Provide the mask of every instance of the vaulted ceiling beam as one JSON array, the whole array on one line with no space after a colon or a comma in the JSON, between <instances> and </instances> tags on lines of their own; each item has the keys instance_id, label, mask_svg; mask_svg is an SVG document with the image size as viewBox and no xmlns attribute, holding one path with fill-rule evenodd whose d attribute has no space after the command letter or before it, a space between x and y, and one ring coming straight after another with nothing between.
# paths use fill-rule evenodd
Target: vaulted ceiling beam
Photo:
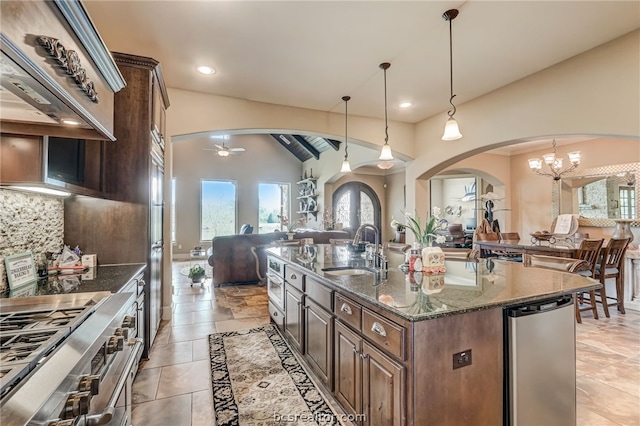
<instances>
[{"instance_id":1,"label":"vaulted ceiling beam","mask_svg":"<svg viewBox=\"0 0 640 426\"><path fill-rule=\"evenodd\" d=\"M300 135L291 135L303 148L317 160L318 160L320 156L320 152L316 149Z\"/></svg>"},{"instance_id":2,"label":"vaulted ceiling beam","mask_svg":"<svg viewBox=\"0 0 640 426\"><path fill-rule=\"evenodd\" d=\"M330 146L336 151L339 151L340 146L340 142L336 140L325 138L325 139Z\"/></svg>"},{"instance_id":3,"label":"vaulted ceiling beam","mask_svg":"<svg viewBox=\"0 0 640 426\"><path fill-rule=\"evenodd\" d=\"M270 134L274 139L284 147L293 155L303 163L307 158L301 156L296 150L293 146L294 142L288 139L286 135L280 134Z\"/></svg>"}]
</instances>

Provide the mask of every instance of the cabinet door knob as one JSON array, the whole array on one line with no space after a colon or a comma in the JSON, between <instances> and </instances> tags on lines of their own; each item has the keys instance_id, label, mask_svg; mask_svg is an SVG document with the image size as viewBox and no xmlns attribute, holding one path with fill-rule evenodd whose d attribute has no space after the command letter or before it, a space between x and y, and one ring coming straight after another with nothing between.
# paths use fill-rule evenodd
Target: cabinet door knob
<instances>
[{"instance_id":1,"label":"cabinet door knob","mask_svg":"<svg viewBox=\"0 0 640 426\"><path fill-rule=\"evenodd\" d=\"M273 314L274 317L277 317L278 315L277 311L274 311Z\"/></svg>"},{"instance_id":2,"label":"cabinet door knob","mask_svg":"<svg viewBox=\"0 0 640 426\"><path fill-rule=\"evenodd\" d=\"M360 353L359 355L361 359L362 361L363 359L363 361L367 359L368 355L363 353Z\"/></svg>"},{"instance_id":3,"label":"cabinet door knob","mask_svg":"<svg viewBox=\"0 0 640 426\"><path fill-rule=\"evenodd\" d=\"M345 303L343 303L340 309L340 311L345 313L349 315L352 315L352 311L350 307L350 306Z\"/></svg>"},{"instance_id":4,"label":"cabinet door knob","mask_svg":"<svg viewBox=\"0 0 640 426\"><path fill-rule=\"evenodd\" d=\"M378 322L374 322L372 326L371 331L383 337L386 337L386 331L384 327Z\"/></svg>"},{"instance_id":5,"label":"cabinet door knob","mask_svg":"<svg viewBox=\"0 0 640 426\"><path fill-rule=\"evenodd\" d=\"M290 279L295 279L298 277L294 274L291 274L290 277Z\"/></svg>"}]
</instances>

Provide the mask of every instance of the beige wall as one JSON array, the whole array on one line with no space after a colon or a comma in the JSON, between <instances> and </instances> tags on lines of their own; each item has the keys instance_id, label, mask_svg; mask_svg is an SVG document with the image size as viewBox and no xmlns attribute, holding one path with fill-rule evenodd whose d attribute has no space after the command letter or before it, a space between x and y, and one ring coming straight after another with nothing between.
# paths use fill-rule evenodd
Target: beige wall
<instances>
[{"instance_id":1,"label":"beige wall","mask_svg":"<svg viewBox=\"0 0 640 426\"><path fill-rule=\"evenodd\" d=\"M229 146L246 148L246 152L221 158L215 151L206 151L202 148L207 145L211 148L222 141L212 139L203 141L198 139L182 140L173 144L173 176L176 180L176 243L172 250L174 254L187 253L195 246L210 247L212 241L200 241L200 181L219 179L236 181L237 187L237 227L244 223L252 224L257 234L258 208L258 182L285 182L291 185L293 217L297 217L295 210L298 189L296 183L301 177L302 163L279 144L268 140L271 136L257 135L236 135L226 142Z\"/></svg>"},{"instance_id":2,"label":"beige wall","mask_svg":"<svg viewBox=\"0 0 640 426\"><path fill-rule=\"evenodd\" d=\"M481 97L459 106L456 116L464 137L458 141L442 142L440 138L446 117L444 113L421 122L416 127L415 151L416 159L407 166L407 188L409 209L425 210L428 206L419 201L416 179L421 176L428 177L472 153L535 138L559 135L610 135L640 139L640 29L629 34Z\"/></svg>"}]
</instances>

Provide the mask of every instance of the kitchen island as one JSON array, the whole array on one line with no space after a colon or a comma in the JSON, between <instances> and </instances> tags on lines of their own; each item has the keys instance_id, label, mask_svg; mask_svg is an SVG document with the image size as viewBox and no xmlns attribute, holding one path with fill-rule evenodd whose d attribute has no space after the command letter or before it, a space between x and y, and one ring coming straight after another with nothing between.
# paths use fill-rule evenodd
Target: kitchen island
<instances>
[{"instance_id":1,"label":"kitchen island","mask_svg":"<svg viewBox=\"0 0 640 426\"><path fill-rule=\"evenodd\" d=\"M526 268L519 263L482 259L478 261L446 260L447 273L439 275L406 273L399 266L404 263L404 255L389 253L389 272L372 273L364 260L348 251L347 246L309 245L311 246L270 248L267 252L269 307L271 317L328 391L333 394L347 414L360 417L364 424L378 425L501 424L504 416L505 342L504 308L548 300L599 287L596 281L573 274L535 268Z\"/></svg>"}]
</instances>

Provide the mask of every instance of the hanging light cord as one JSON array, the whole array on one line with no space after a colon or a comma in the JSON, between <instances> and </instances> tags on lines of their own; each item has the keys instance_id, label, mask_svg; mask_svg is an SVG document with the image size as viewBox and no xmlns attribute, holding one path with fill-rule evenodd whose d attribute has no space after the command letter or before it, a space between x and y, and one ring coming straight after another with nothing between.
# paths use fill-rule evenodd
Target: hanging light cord
<instances>
[{"instance_id":1,"label":"hanging light cord","mask_svg":"<svg viewBox=\"0 0 640 426\"><path fill-rule=\"evenodd\" d=\"M449 21L450 31L450 103L453 109L448 112L449 117L451 118L455 115L456 111L456 107L453 103L453 99L456 95L453 92L453 71L452 48L452 21L456 16L448 16L447 20Z\"/></svg>"},{"instance_id":2,"label":"hanging light cord","mask_svg":"<svg viewBox=\"0 0 640 426\"><path fill-rule=\"evenodd\" d=\"M348 143L347 130L348 130L347 126L348 120L347 121L348 113L348 101L350 100L350 96L345 96L341 99L343 99L345 103L345 158L345 162L348 158Z\"/></svg>"},{"instance_id":3,"label":"hanging light cord","mask_svg":"<svg viewBox=\"0 0 640 426\"><path fill-rule=\"evenodd\" d=\"M388 63L384 63L379 66L383 69L384 75L384 97L385 119L385 145L388 145L388 138L389 140L388 131L387 108L387 81L386 74L387 70L390 66L390 64Z\"/></svg>"}]
</instances>

